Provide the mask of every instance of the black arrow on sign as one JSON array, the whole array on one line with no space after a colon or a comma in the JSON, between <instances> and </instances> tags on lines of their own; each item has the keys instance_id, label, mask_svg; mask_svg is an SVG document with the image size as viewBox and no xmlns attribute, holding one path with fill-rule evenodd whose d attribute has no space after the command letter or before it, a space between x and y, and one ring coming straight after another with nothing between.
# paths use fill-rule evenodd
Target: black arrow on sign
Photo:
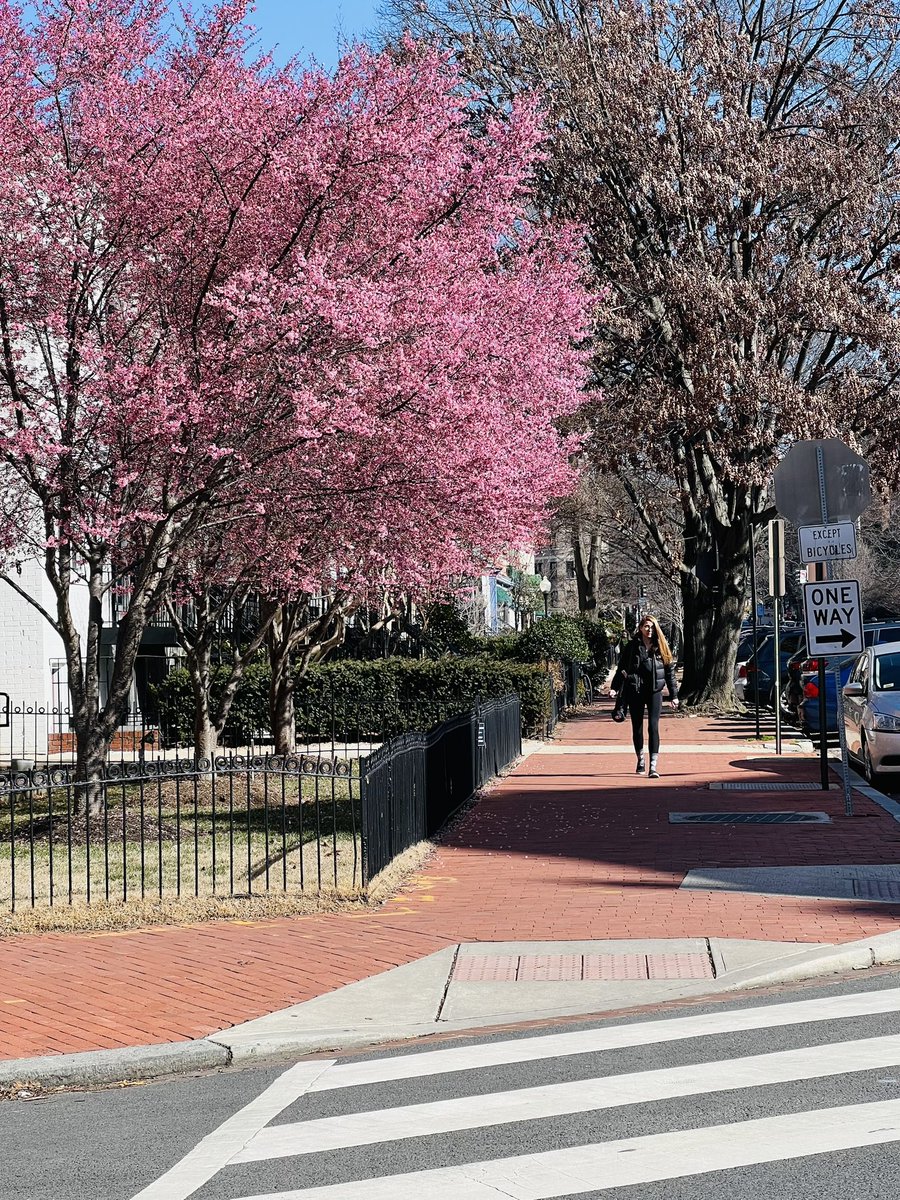
<instances>
[{"instance_id":1,"label":"black arrow on sign","mask_svg":"<svg viewBox=\"0 0 900 1200\"><path fill-rule=\"evenodd\" d=\"M855 635L846 629L842 629L839 635L825 637L821 635L816 641L822 645L833 645L840 644L843 649L855 640Z\"/></svg>"}]
</instances>

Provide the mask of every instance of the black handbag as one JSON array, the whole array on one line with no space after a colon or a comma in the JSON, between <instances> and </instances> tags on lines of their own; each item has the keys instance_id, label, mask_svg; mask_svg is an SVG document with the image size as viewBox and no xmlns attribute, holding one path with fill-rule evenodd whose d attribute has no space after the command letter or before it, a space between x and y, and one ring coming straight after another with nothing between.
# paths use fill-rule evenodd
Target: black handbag
<instances>
[{"instance_id":1,"label":"black handbag","mask_svg":"<svg viewBox=\"0 0 900 1200\"><path fill-rule=\"evenodd\" d=\"M621 688L617 695L611 714L613 721L617 723L623 723L626 719L628 708L628 690L631 685L628 676L623 681Z\"/></svg>"}]
</instances>

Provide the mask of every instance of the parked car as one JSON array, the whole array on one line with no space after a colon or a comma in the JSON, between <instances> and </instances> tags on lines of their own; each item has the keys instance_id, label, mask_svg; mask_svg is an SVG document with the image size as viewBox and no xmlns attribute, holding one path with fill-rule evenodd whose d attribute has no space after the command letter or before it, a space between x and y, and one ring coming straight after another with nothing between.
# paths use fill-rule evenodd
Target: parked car
<instances>
[{"instance_id":1,"label":"parked car","mask_svg":"<svg viewBox=\"0 0 900 1200\"><path fill-rule=\"evenodd\" d=\"M802 698L798 711L799 723L803 731L814 740L818 738L820 730L820 718L818 660L806 660L814 665L814 670L802 673ZM839 668L841 688L847 681L858 656L852 655L842 660L828 659L825 681L826 737L837 734L837 688L835 680L835 667Z\"/></svg>"},{"instance_id":2,"label":"parked car","mask_svg":"<svg viewBox=\"0 0 900 1200\"><path fill-rule=\"evenodd\" d=\"M795 724L799 724L801 720L800 707L803 700L803 685L802 674L809 659L805 636L799 648L789 659L786 665L782 683L781 707L783 717Z\"/></svg>"},{"instance_id":3,"label":"parked car","mask_svg":"<svg viewBox=\"0 0 900 1200\"><path fill-rule=\"evenodd\" d=\"M757 693L761 704L774 707L775 699L775 640L773 632L756 650L744 667L744 701L749 704L755 704ZM788 660L799 650L801 642L805 642L805 631L801 626L784 627L780 632L780 668L783 676Z\"/></svg>"},{"instance_id":4,"label":"parked car","mask_svg":"<svg viewBox=\"0 0 900 1200\"><path fill-rule=\"evenodd\" d=\"M870 647L855 659L843 690L844 716L848 754L861 763L866 779L874 785L882 774L900 775L900 641L883 643Z\"/></svg>"},{"instance_id":5,"label":"parked car","mask_svg":"<svg viewBox=\"0 0 900 1200\"><path fill-rule=\"evenodd\" d=\"M800 665L800 683L801 697L798 707L798 721L804 731L813 737L817 737L820 729L819 710L818 659L805 658ZM869 622L863 626L864 641L867 647L878 646L900 640L900 624L889 622ZM826 735L837 735L837 693L834 676L835 658L826 661L829 668L826 674ZM841 686L845 685L859 656L851 655L838 661L841 674Z\"/></svg>"},{"instance_id":6,"label":"parked car","mask_svg":"<svg viewBox=\"0 0 900 1200\"><path fill-rule=\"evenodd\" d=\"M759 647L765 640L773 635L773 627L766 625L758 625L754 641L752 626L748 629L742 627L741 637L737 648L734 682L737 699L744 699L746 679L746 666L753 654L755 648Z\"/></svg>"}]
</instances>

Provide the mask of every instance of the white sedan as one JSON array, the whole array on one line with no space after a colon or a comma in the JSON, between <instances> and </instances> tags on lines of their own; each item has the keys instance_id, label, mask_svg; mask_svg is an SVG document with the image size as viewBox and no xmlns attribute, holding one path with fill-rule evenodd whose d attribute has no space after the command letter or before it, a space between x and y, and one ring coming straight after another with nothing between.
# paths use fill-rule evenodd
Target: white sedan
<instances>
[{"instance_id":1,"label":"white sedan","mask_svg":"<svg viewBox=\"0 0 900 1200\"><path fill-rule=\"evenodd\" d=\"M861 764L867 780L874 784L881 775L900 775L900 641L872 646L859 655L843 688L844 718L849 754Z\"/></svg>"}]
</instances>

